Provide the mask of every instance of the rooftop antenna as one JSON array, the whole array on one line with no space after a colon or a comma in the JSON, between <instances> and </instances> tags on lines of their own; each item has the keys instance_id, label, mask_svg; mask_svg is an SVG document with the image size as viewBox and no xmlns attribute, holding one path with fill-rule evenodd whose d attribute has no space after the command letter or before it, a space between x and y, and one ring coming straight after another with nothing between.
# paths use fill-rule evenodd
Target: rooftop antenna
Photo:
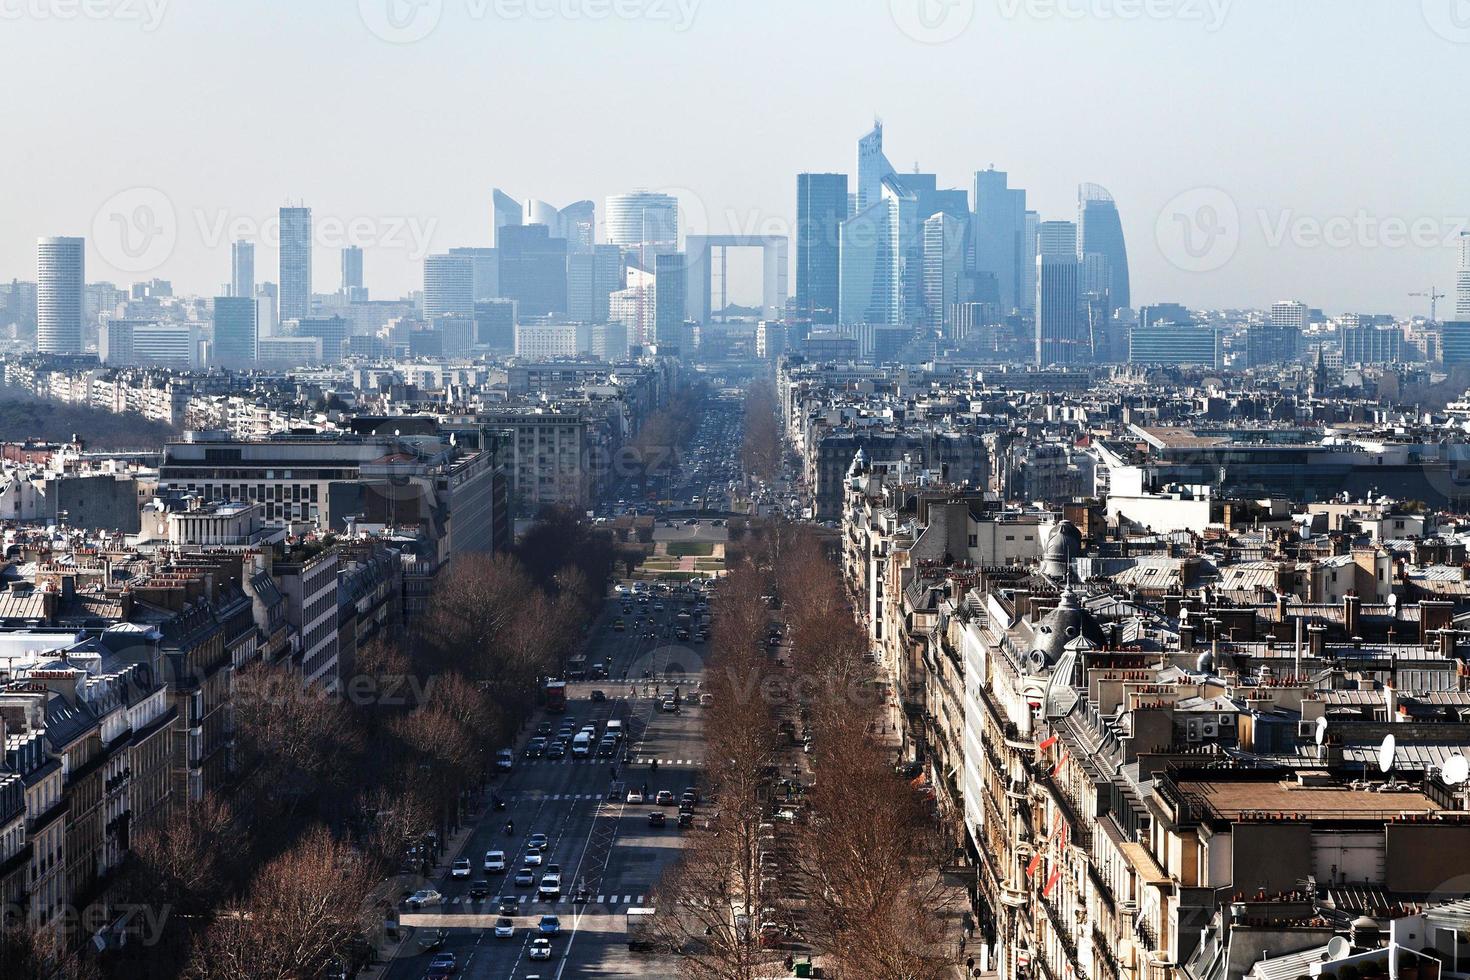
<instances>
[{"instance_id":1,"label":"rooftop antenna","mask_svg":"<svg viewBox=\"0 0 1470 980\"><path fill-rule=\"evenodd\" d=\"M1332 962L1350 955L1352 948L1349 940L1341 936L1335 936L1326 944L1327 961Z\"/></svg>"},{"instance_id":2,"label":"rooftop antenna","mask_svg":"<svg viewBox=\"0 0 1470 980\"><path fill-rule=\"evenodd\" d=\"M1457 786L1465 782L1470 776L1470 762L1464 755L1457 753L1448 758L1441 768L1441 779L1448 786Z\"/></svg>"}]
</instances>

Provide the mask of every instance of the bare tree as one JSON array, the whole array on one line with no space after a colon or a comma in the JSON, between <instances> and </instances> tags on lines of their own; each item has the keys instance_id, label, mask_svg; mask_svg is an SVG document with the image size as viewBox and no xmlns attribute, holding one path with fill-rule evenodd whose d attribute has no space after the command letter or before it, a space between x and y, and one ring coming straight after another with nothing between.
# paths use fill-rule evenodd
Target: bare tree
<instances>
[{"instance_id":1,"label":"bare tree","mask_svg":"<svg viewBox=\"0 0 1470 980\"><path fill-rule=\"evenodd\" d=\"M245 897L227 906L198 943L185 975L193 980L299 980L314 977L334 962L348 960L353 945L370 926L363 900L377 879L370 861L319 825L306 833L295 847L268 863L258 874Z\"/></svg>"}]
</instances>

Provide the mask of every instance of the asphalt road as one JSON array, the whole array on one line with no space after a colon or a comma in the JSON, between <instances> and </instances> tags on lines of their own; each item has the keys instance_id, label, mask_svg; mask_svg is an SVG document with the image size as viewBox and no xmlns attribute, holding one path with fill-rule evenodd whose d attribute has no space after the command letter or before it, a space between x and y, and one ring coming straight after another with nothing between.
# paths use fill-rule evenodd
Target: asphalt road
<instances>
[{"instance_id":1,"label":"asphalt road","mask_svg":"<svg viewBox=\"0 0 1470 980\"><path fill-rule=\"evenodd\" d=\"M621 602L612 599L598 623L588 659L610 663L611 678L570 685L566 715L537 715L527 735L549 720L555 730L569 720L574 729L595 722L600 736L608 719L623 720L631 764L621 759L525 759L518 744L515 769L493 787L509 804L504 812L487 808L461 856L470 859L475 870L470 880L446 878L435 885L446 897L442 909L403 914L402 922L449 929L444 949L458 956L460 978L503 980L678 976L675 963L626 950L625 910L649 903L655 881L675 858L687 832L676 829L676 807L661 808L669 815L665 828L650 828L646 815L656 807L625 803L628 788L668 789L676 796L695 782L704 747L694 682L699 680L703 645L677 644L670 636L676 613L685 606L670 598L655 598L624 615ZM527 840L532 833L545 833L551 841L543 863L561 865L563 896L559 901L538 901L535 887L516 887L513 874L523 863ZM687 672L680 692L696 696L676 714L662 712L644 670L665 674L673 664ZM387 975L398 980L422 979L432 957L410 942ZM543 914L558 915L562 932L552 939L553 958L545 963L527 958ZM515 936L496 938L492 928L501 899L516 901ZM480 870L486 850L505 850L508 872L487 874ZM466 894L473 879L489 882L489 899L473 902ZM579 882L584 884L591 900L583 906L570 901ZM612 631L612 620L621 617L628 623L626 632ZM605 691L607 701L590 701L593 689ZM505 833L506 819L513 820L515 835ZM656 773L647 763L659 759Z\"/></svg>"}]
</instances>

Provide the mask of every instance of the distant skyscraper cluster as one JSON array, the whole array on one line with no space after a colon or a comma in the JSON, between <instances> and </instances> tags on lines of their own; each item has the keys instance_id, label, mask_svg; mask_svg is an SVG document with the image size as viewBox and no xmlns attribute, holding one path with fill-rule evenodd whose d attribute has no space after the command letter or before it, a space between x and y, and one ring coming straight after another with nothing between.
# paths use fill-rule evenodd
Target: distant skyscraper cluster
<instances>
[{"instance_id":1,"label":"distant skyscraper cluster","mask_svg":"<svg viewBox=\"0 0 1470 980\"><path fill-rule=\"evenodd\" d=\"M882 124L877 124L857 142L856 193L849 194L846 174L798 174L796 310L813 326L835 326L857 338L865 355L880 340L970 331L977 322L1023 319L1032 323L1036 359L1043 363L1079 363L1112 354L1114 312L1130 308L1131 300L1126 247L1117 208L1107 191L1094 183L1079 187L1077 220L1044 221L1026 206L1026 191L1010 186L1007 173L991 168L975 173L972 197L965 190L941 188L935 173L900 173L885 155Z\"/></svg>"}]
</instances>

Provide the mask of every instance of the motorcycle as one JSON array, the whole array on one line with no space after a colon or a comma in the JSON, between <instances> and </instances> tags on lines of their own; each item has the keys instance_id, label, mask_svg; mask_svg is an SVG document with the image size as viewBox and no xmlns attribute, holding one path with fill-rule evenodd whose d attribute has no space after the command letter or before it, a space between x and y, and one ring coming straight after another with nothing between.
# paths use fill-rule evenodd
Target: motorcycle
<instances>
[{"instance_id":1,"label":"motorcycle","mask_svg":"<svg viewBox=\"0 0 1470 980\"><path fill-rule=\"evenodd\" d=\"M514 821L507 821L505 825L505 831L508 836L514 836Z\"/></svg>"},{"instance_id":2,"label":"motorcycle","mask_svg":"<svg viewBox=\"0 0 1470 980\"><path fill-rule=\"evenodd\" d=\"M502 811L506 809L506 804L503 798L501 798L498 794L492 796L493 807L495 811Z\"/></svg>"}]
</instances>

